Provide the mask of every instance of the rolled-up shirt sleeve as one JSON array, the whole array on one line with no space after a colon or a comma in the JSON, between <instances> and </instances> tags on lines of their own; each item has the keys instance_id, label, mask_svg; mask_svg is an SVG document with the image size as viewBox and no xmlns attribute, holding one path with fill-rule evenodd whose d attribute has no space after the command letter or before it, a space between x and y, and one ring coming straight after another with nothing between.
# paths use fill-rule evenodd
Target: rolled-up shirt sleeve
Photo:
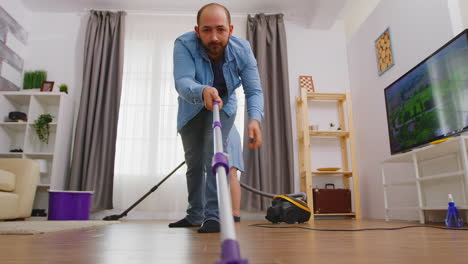
<instances>
[{"instance_id":1,"label":"rolled-up shirt sleeve","mask_svg":"<svg viewBox=\"0 0 468 264\"><path fill-rule=\"evenodd\" d=\"M202 95L203 90L207 85L200 84L195 78L195 64L192 56L186 46L178 38L175 42L173 55L175 87L180 97L189 103L194 104L202 104L204 103Z\"/></svg>"},{"instance_id":2,"label":"rolled-up shirt sleeve","mask_svg":"<svg viewBox=\"0 0 468 264\"><path fill-rule=\"evenodd\" d=\"M264 108L264 101L262 89L256 60L249 44L245 50L246 56L245 64L244 64L240 73L241 78L245 96L246 99L248 116L249 120L255 119L261 122L264 114L263 110Z\"/></svg>"}]
</instances>

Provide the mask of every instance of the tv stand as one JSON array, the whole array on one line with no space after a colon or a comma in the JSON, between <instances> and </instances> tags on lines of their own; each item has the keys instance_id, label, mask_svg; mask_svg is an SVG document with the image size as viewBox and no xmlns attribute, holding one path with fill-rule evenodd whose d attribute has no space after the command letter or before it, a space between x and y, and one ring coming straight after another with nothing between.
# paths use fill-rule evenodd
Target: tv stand
<instances>
[{"instance_id":1,"label":"tv stand","mask_svg":"<svg viewBox=\"0 0 468 264\"><path fill-rule=\"evenodd\" d=\"M457 208L463 212L468 213L468 196L467 192L468 188L468 136L462 135L437 144L430 145L420 148L414 149L408 152L394 155L382 162L381 171L384 190L385 216L386 221L390 220L390 213L394 211L409 210L416 210L418 214L419 220L422 225L426 220L425 216L426 211L443 210L443 212L438 212L444 214L448 206L448 194L451 193L454 197ZM410 194L406 198L402 191L397 189L405 186L408 188L415 188L416 198L417 205L410 205L406 204L401 207L401 203L410 201ZM413 175L406 170L403 173L402 163L412 164ZM400 173L386 173L392 165L400 164L397 168ZM394 205L394 203L400 203L400 205ZM392 193L397 195L391 196Z\"/></svg>"}]
</instances>

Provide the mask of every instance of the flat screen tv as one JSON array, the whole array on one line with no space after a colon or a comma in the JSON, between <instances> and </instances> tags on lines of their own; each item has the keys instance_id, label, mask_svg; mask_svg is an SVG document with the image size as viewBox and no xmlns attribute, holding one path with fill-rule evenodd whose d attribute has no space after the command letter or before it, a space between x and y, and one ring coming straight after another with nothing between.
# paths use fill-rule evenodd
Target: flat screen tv
<instances>
[{"instance_id":1,"label":"flat screen tv","mask_svg":"<svg viewBox=\"0 0 468 264\"><path fill-rule=\"evenodd\" d=\"M468 129L468 29L466 29L394 82L384 89L385 95L391 154L394 154L407 151L435 140L460 134Z\"/></svg>"}]
</instances>

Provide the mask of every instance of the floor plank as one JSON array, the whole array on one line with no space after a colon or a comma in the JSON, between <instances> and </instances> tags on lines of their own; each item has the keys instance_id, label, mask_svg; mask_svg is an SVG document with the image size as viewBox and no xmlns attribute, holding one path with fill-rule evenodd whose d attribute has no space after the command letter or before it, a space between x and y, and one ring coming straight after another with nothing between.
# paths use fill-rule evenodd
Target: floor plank
<instances>
[{"instance_id":1,"label":"floor plank","mask_svg":"<svg viewBox=\"0 0 468 264\"><path fill-rule=\"evenodd\" d=\"M465 247L468 243L468 231L458 231L417 228L392 231L336 232L324 232L295 229L269 229L250 226L257 223L268 223L264 221L243 221L235 227L236 228L242 256L250 260L251 264L316 263L434 263L468 263L468 252ZM168 263L214 263L220 257L220 234L197 234L196 228L168 229L168 221L121 221L121 223L84 230L75 230L33 235L0 235L0 264L43 263L102 263L106 264L125 263ZM313 223L301 225L306 227L347 229L352 228L397 227L415 223L356 220L317 220Z\"/></svg>"}]
</instances>

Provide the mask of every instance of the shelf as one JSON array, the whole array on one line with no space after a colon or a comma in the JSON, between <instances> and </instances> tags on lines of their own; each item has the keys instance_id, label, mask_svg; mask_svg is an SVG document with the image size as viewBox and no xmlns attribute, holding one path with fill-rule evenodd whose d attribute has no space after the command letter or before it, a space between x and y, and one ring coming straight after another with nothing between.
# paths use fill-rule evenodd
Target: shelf
<instances>
[{"instance_id":1,"label":"shelf","mask_svg":"<svg viewBox=\"0 0 468 264\"><path fill-rule=\"evenodd\" d=\"M354 216L357 214L353 212L351 213L314 213L314 216Z\"/></svg>"},{"instance_id":2,"label":"shelf","mask_svg":"<svg viewBox=\"0 0 468 264\"><path fill-rule=\"evenodd\" d=\"M311 171L311 174L321 176L339 176L352 177L353 172L351 171ZM304 171L300 173L300 177L304 178L306 175L306 171L305 173Z\"/></svg>"},{"instance_id":3,"label":"shelf","mask_svg":"<svg viewBox=\"0 0 468 264\"><path fill-rule=\"evenodd\" d=\"M57 122L50 122L49 125L52 126L56 126L57 124ZM34 121L32 121L30 122L27 123L32 126L34 123Z\"/></svg>"},{"instance_id":4,"label":"shelf","mask_svg":"<svg viewBox=\"0 0 468 264\"><path fill-rule=\"evenodd\" d=\"M314 131L310 130L309 133L310 136L323 137L347 137L349 136L349 132L347 131Z\"/></svg>"},{"instance_id":5,"label":"shelf","mask_svg":"<svg viewBox=\"0 0 468 264\"><path fill-rule=\"evenodd\" d=\"M0 122L0 125L10 126L11 124L12 126L19 125L25 125L28 123L24 122L10 122L4 121L6 122Z\"/></svg>"},{"instance_id":6,"label":"shelf","mask_svg":"<svg viewBox=\"0 0 468 264\"><path fill-rule=\"evenodd\" d=\"M25 155L38 157L41 156L39 157L49 158L54 156L54 153L44 152L28 152L23 154Z\"/></svg>"},{"instance_id":7,"label":"shelf","mask_svg":"<svg viewBox=\"0 0 468 264\"><path fill-rule=\"evenodd\" d=\"M307 95L307 99L314 100L339 100L337 101L345 100L346 98L346 94L342 93L320 93L308 92Z\"/></svg>"},{"instance_id":8,"label":"shelf","mask_svg":"<svg viewBox=\"0 0 468 264\"><path fill-rule=\"evenodd\" d=\"M14 92L12 93L5 93L4 96L9 101L19 105L29 105L30 101L30 95L20 94Z\"/></svg>"},{"instance_id":9,"label":"shelf","mask_svg":"<svg viewBox=\"0 0 468 264\"><path fill-rule=\"evenodd\" d=\"M425 176L418 179L418 181L427 181L446 178L452 177L461 176L464 174L464 171L454 171L456 172L452 172L440 174L429 176Z\"/></svg>"},{"instance_id":10,"label":"shelf","mask_svg":"<svg viewBox=\"0 0 468 264\"><path fill-rule=\"evenodd\" d=\"M414 184L415 188L412 192L417 195L417 204L423 206L418 206L410 205L400 210L409 210L413 209L417 211L420 223L425 223L426 215L425 211L436 210L446 211L448 208L446 201L447 193L452 193L454 197L458 197L460 204L456 204L458 209L468 209L467 203L468 175L466 168L468 168L467 149L468 138L465 134L437 144L431 144L411 150L410 152L393 155L382 162L382 179L384 186L385 215L387 220L389 219L389 211L401 208L389 206L389 194L386 187L395 185ZM408 163L413 165L400 168L414 171L414 178L401 181L389 184L387 180L388 177L385 172L385 166L391 163ZM394 173L405 173L401 170L391 172ZM401 195L398 191L392 195ZM401 164L397 164L393 166L398 166ZM409 190L403 190L404 193Z\"/></svg>"},{"instance_id":11,"label":"shelf","mask_svg":"<svg viewBox=\"0 0 468 264\"><path fill-rule=\"evenodd\" d=\"M72 144L74 103L72 97L64 93L54 92L41 92L36 89L10 92L0 91L0 158L19 158L37 160L44 160L47 167L47 173L41 173L39 183L37 186L36 196L33 208L47 208L47 203L48 197L47 192L50 188L65 189L68 187L70 152L70 147ZM50 124L50 132L48 144L40 141L33 126L35 120L42 114L50 114L54 117ZM28 122L9 122L8 116L11 111L18 111L27 114ZM24 152L10 152L10 150L21 148ZM40 162L44 165L43 161Z\"/></svg>"},{"instance_id":12,"label":"shelf","mask_svg":"<svg viewBox=\"0 0 468 264\"><path fill-rule=\"evenodd\" d=\"M49 105L56 105L58 106L60 102L60 93L56 94L54 93L46 94L48 93L45 93L41 94L37 94L33 96L42 104Z\"/></svg>"},{"instance_id":13,"label":"shelf","mask_svg":"<svg viewBox=\"0 0 468 264\"><path fill-rule=\"evenodd\" d=\"M23 154L22 152L18 153L19 152L14 153L16 152L8 152L6 153L0 153L0 157L3 158L21 158Z\"/></svg>"},{"instance_id":14,"label":"shelf","mask_svg":"<svg viewBox=\"0 0 468 264\"><path fill-rule=\"evenodd\" d=\"M25 131L26 125L26 123L18 122L0 122L0 126L5 128L8 129L18 132L19 131Z\"/></svg>"},{"instance_id":15,"label":"shelf","mask_svg":"<svg viewBox=\"0 0 468 264\"><path fill-rule=\"evenodd\" d=\"M24 153L25 155L31 157L29 158L38 159L48 159L53 157L55 155L52 153Z\"/></svg>"},{"instance_id":16,"label":"shelf","mask_svg":"<svg viewBox=\"0 0 468 264\"><path fill-rule=\"evenodd\" d=\"M298 139L299 151L298 155L299 159L299 166L301 191L306 193L308 198L307 204L312 209L314 202L313 188L315 179L319 181L324 176L331 180L331 177L338 177L342 179L344 189L351 190L353 213L340 213L328 214L318 213L312 215L323 216L349 216L357 219L361 219L361 212L359 188L359 182L355 149L354 128L352 117L352 106L350 92L348 88L345 93L323 93L307 92L305 88L300 88L300 96L296 98L297 106L296 110L297 116ZM343 169L336 171L318 171L317 168L321 167L320 161L316 164L311 160L312 153L315 149L320 151L320 144L316 144L322 139L319 138L330 138L334 141L338 141L339 147L337 152L341 157L341 165L336 164L336 167L340 167ZM315 104L319 107L324 104L336 109L337 114L337 122L339 130L333 129L324 131L311 129L309 114L309 104ZM331 101L329 103L323 101Z\"/></svg>"},{"instance_id":17,"label":"shelf","mask_svg":"<svg viewBox=\"0 0 468 264\"><path fill-rule=\"evenodd\" d=\"M331 175L342 175L350 177L352 177L352 171L313 171L310 173L318 175L326 175L324 176Z\"/></svg>"},{"instance_id":18,"label":"shelf","mask_svg":"<svg viewBox=\"0 0 468 264\"><path fill-rule=\"evenodd\" d=\"M448 209L448 205L446 206L431 206L433 207L429 206L423 207L420 209L425 210L446 210ZM468 209L468 205L458 205L456 204L457 209L464 210Z\"/></svg>"}]
</instances>

